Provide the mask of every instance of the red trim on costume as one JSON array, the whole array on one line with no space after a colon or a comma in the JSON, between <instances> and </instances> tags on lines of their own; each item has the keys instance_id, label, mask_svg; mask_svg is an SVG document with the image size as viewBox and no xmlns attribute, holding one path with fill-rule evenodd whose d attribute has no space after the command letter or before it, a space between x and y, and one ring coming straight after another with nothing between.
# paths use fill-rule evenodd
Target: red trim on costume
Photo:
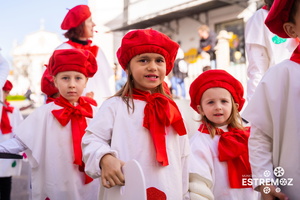
<instances>
[{"instance_id":1,"label":"red trim on costume","mask_svg":"<svg viewBox=\"0 0 300 200\"><path fill-rule=\"evenodd\" d=\"M91 46L92 41L90 40L88 40L88 44L86 45L81 44L74 42L70 40L65 43L67 43L76 48L76 49L80 49L89 50L96 58L99 48L99 47L95 45Z\"/></svg>"},{"instance_id":2,"label":"red trim on costume","mask_svg":"<svg viewBox=\"0 0 300 200\"><path fill-rule=\"evenodd\" d=\"M298 45L296 49L294 51L291 57L290 56L290 60L295 62L299 64L300 64L300 45Z\"/></svg>"}]
</instances>

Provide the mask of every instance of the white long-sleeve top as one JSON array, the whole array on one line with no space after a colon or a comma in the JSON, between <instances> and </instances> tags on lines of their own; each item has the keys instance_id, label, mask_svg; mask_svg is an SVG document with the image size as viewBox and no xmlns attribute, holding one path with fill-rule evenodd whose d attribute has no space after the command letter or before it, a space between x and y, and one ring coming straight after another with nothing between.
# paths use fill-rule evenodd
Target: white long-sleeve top
<instances>
[{"instance_id":1,"label":"white long-sleeve top","mask_svg":"<svg viewBox=\"0 0 300 200\"><path fill-rule=\"evenodd\" d=\"M188 165L189 145L187 135L179 136L172 127L166 127L166 144L169 166L162 166L157 162L155 150L152 138L148 130L142 126L143 122L144 114L145 101L138 100L134 100L135 109L133 113L128 113L127 106L120 97L112 97L104 102L94 118L89 125L82 140L83 158L86 168L87 174L94 178L100 177L101 173L99 163L104 154L111 153L124 162L134 159L138 161L142 168L145 176L146 188L155 187L165 193L168 199L177 200L181 200L188 197ZM106 189L102 186L100 187L105 195L100 197L101 200L106 200Z\"/></svg>"},{"instance_id":2,"label":"white long-sleeve top","mask_svg":"<svg viewBox=\"0 0 300 200\"><path fill-rule=\"evenodd\" d=\"M11 176L20 175L22 164L22 160L16 159L0 159L0 177L7 177ZM18 108L11 105L9 106L14 108L12 113L8 112L8 116L10 123L10 124L12 127L12 133L2 134L1 129L0 130L0 144L1 146L1 142L11 139L13 136L14 131L19 124L20 124L23 119L23 118ZM17 152L17 153L22 151L23 150Z\"/></svg>"},{"instance_id":3,"label":"white long-sleeve top","mask_svg":"<svg viewBox=\"0 0 300 200\"><path fill-rule=\"evenodd\" d=\"M258 84L265 73L270 67L286 59L289 59L295 48L297 47L298 43L295 39L286 39L280 38L271 32L264 23L266 17L268 13L268 11L264 9L259 9L253 14L251 18L247 21L245 29L245 43L246 51L248 62L247 74L249 79L247 85L247 100L250 100Z\"/></svg>"},{"instance_id":4,"label":"white long-sleeve top","mask_svg":"<svg viewBox=\"0 0 300 200\"><path fill-rule=\"evenodd\" d=\"M248 104L243 113L243 117L251 123L251 131L249 141L249 149L250 163L252 168L253 178L265 180L265 182L270 182L270 178L276 179L277 177L280 180L284 178L288 180L292 179L293 186L280 184L277 186L291 199L299 199L300 173L300 121L299 119L300 107L299 101L300 97L300 64L294 62L290 60L286 60L269 69L258 86L251 100ZM273 170L277 167L282 167L284 170L284 175L279 177L274 175ZM266 170L271 171L270 177L265 174ZM254 187L259 185L254 183Z\"/></svg>"},{"instance_id":5,"label":"white long-sleeve top","mask_svg":"<svg viewBox=\"0 0 300 200\"><path fill-rule=\"evenodd\" d=\"M99 187L100 183L97 179L88 184L84 184L85 179L84 174L78 170L78 166L73 164L74 160L73 143L72 139L71 122L64 126L63 128L50 111L60 109L63 108L52 102L38 108L25 119L16 129L15 133L17 137L0 144L0 152L17 153L20 151L25 150L32 170L31 176L32 186L32 199L37 200L46 199L47 197L51 200L61 199L68 200L98 200ZM97 108L93 106L94 115L97 109ZM91 120L87 117L87 124Z\"/></svg>"},{"instance_id":6,"label":"white long-sleeve top","mask_svg":"<svg viewBox=\"0 0 300 200\"><path fill-rule=\"evenodd\" d=\"M257 199L258 193L251 188L235 189L230 188L227 167L227 162L220 162L218 156L218 146L220 135L217 135L213 138L208 134L197 131L191 138L190 141L191 152L190 159L190 167L189 171L190 175L190 192L191 200L213 199L218 200L253 200ZM227 130L228 132L227 125L219 128L226 132Z\"/></svg>"}]
</instances>

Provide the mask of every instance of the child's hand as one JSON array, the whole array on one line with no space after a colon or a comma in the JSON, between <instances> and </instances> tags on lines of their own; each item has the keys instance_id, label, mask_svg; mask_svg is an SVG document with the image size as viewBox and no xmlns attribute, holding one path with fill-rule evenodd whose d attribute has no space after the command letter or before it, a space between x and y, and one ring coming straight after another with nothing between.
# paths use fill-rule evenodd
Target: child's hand
<instances>
[{"instance_id":1,"label":"child's hand","mask_svg":"<svg viewBox=\"0 0 300 200\"><path fill-rule=\"evenodd\" d=\"M103 186L107 188L110 188L116 185L118 185L123 186L125 182L123 172L122 174L121 168L125 163L122 161L116 158L110 154L105 154L100 161L100 166L102 170L102 173L101 178Z\"/></svg>"},{"instance_id":2,"label":"child's hand","mask_svg":"<svg viewBox=\"0 0 300 200\"><path fill-rule=\"evenodd\" d=\"M260 188L260 190L262 197L263 200L272 200L276 199L281 200L288 200L288 198L285 194L281 192L277 192L275 191L276 187L272 185L261 185ZM264 192L267 190L269 192Z\"/></svg>"}]
</instances>

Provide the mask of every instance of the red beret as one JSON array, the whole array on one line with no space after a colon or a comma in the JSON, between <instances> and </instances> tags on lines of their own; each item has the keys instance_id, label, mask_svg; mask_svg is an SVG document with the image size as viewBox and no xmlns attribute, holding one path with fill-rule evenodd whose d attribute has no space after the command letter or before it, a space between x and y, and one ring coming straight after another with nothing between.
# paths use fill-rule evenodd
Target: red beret
<instances>
[{"instance_id":1,"label":"red beret","mask_svg":"<svg viewBox=\"0 0 300 200\"><path fill-rule=\"evenodd\" d=\"M243 98L244 90L242 85L240 82L227 72L223 70L208 70L199 75L191 84L189 92L191 101L190 106L197 112L198 112L197 105L200 105L201 99L203 94L207 89L216 87L220 87L225 89L229 91L231 94L235 102L239 104L238 111L240 111L245 103L245 99Z\"/></svg>"},{"instance_id":2,"label":"red beret","mask_svg":"<svg viewBox=\"0 0 300 200\"><path fill-rule=\"evenodd\" d=\"M268 27L270 31L282 38L289 38L289 37L286 33L283 28L283 24L287 22L288 22L290 13L292 8L292 6L295 0L274 0L273 5L272 5L267 17L265 21L266 26Z\"/></svg>"},{"instance_id":3,"label":"red beret","mask_svg":"<svg viewBox=\"0 0 300 200\"><path fill-rule=\"evenodd\" d=\"M91 52L87 50L77 49L61 49L59 50L55 50L49 61L48 68L50 75L55 76L57 73L65 71L75 71L79 72L83 74L87 77L93 77L97 70L97 63L95 58Z\"/></svg>"},{"instance_id":4,"label":"red beret","mask_svg":"<svg viewBox=\"0 0 300 200\"><path fill-rule=\"evenodd\" d=\"M61 25L61 29L64 30L69 30L78 26L91 16L91 13L89 7L86 5L79 5L69 10L64 19Z\"/></svg>"},{"instance_id":5,"label":"red beret","mask_svg":"<svg viewBox=\"0 0 300 200\"><path fill-rule=\"evenodd\" d=\"M53 77L49 74L48 67L44 72L44 73L41 80L41 91L47 95L48 97L54 95L54 94L59 93L59 92L54 83Z\"/></svg>"},{"instance_id":6,"label":"red beret","mask_svg":"<svg viewBox=\"0 0 300 200\"><path fill-rule=\"evenodd\" d=\"M13 87L12 83L8 80L7 79L2 89L4 91L11 91Z\"/></svg>"},{"instance_id":7,"label":"red beret","mask_svg":"<svg viewBox=\"0 0 300 200\"><path fill-rule=\"evenodd\" d=\"M151 29L140 29L138 30L130 31L123 37L121 45L117 52L117 57L120 64L125 71L128 64L133 57L140 54L147 53L155 53L160 54L165 57L166 63L166 74L168 75L171 70L172 70L178 49L179 45L164 34L155 30Z\"/></svg>"}]
</instances>

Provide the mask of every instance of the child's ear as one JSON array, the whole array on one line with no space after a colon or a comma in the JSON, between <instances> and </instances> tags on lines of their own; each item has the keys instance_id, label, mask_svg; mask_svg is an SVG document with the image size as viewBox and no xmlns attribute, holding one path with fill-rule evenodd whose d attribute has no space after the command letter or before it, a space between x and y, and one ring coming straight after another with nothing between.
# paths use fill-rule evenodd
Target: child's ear
<instances>
[{"instance_id":1,"label":"child's ear","mask_svg":"<svg viewBox=\"0 0 300 200\"><path fill-rule=\"evenodd\" d=\"M287 22L283 24L283 28L287 35L292 38L297 38L298 36L298 35L295 30L295 28L296 28L294 23L290 22Z\"/></svg>"},{"instance_id":2,"label":"child's ear","mask_svg":"<svg viewBox=\"0 0 300 200\"><path fill-rule=\"evenodd\" d=\"M53 81L56 88L58 88L57 85L56 81L57 82L55 75L54 77L53 75Z\"/></svg>"},{"instance_id":3,"label":"child's ear","mask_svg":"<svg viewBox=\"0 0 300 200\"><path fill-rule=\"evenodd\" d=\"M201 105L197 105L197 109L200 114L204 115L204 113L202 109Z\"/></svg>"},{"instance_id":4,"label":"child's ear","mask_svg":"<svg viewBox=\"0 0 300 200\"><path fill-rule=\"evenodd\" d=\"M238 109L239 108L239 104L237 103L235 103L236 108Z\"/></svg>"}]
</instances>

